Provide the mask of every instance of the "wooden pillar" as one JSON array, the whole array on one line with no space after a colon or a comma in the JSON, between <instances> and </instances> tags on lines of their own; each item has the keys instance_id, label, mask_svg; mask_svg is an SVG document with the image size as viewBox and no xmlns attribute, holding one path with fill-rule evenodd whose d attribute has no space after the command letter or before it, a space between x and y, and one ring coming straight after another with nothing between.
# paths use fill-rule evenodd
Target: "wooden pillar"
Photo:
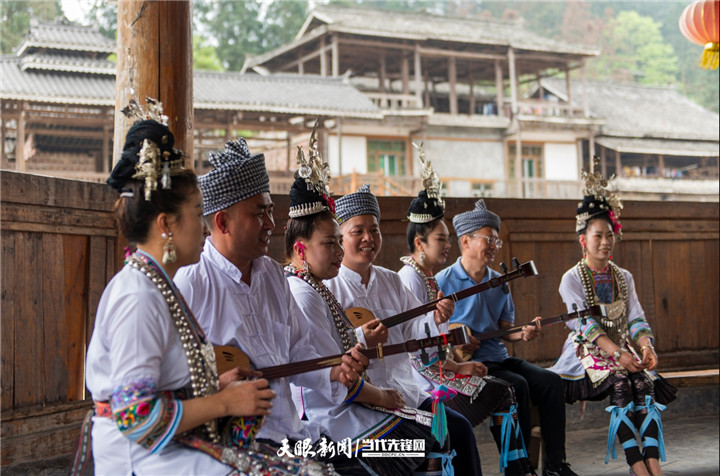
<instances>
[{"instance_id":1,"label":"wooden pillar","mask_svg":"<svg viewBox=\"0 0 720 476\"><path fill-rule=\"evenodd\" d=\"M5 120L4 115L0 109L0 168L8 168L7 159L5 150L6 138L6 124ZM0 103L0 108L4 107Z\"/></svg>"},{"instance_id":2,"label":"wooden pillar","mask_svg":"<svg viewBox=\"0 0 720 476\"><path fill-rule=\"evenodd\" d=\"M233 139L232 134L232 112L230 111L226 111L225 114L225 142L230 141Z\"/></svg>"},{"instance_id":3,"label":"wooden pillar","mask_svg":"<svg viewBox=\"0 0 720 476\"><path fill-rule=\"evenodd\" d=\"M498 111L498 116L505 116L504 105L504 85L503 74L501 66L499 60L495 60L495 66L496 88L496 99Z\"/></svg>"},{"instance_id":4,"label":"wooden pillar","mask_svg":"<svg viewBox=\"0 0 720 476\"><path fill-rule=\"evenodd\" d=\"M415 44L414 59L414 64L415 86L415 91L416 99L418 107L423 107L421 92L421 83L422 79L421 64L421 56L419 50L419 44L417 43Z\"/></svg>"},{"instance_id":5,"label":"wooden pillar","mask_svg":"<svg viewBox=\"0 0 720 476\"><path fill-rule=\"evenodd\" d=\"M595 131L591 130L588 137L589 143L589 148L590 164L591 172L594 171L594 166L595 146Z\"/></svg>"},{"instance_id":6,"label":"wooden pillar","mask_svg":"<svg viewBox=\"0 0 720 476\"><path fill-rule=\"evenodd\" d=\"M607 171L606 148L601 146L600 152L600 156L601 172L604 177L607 177Z\"/></svg>"},{"instance_id":7,"label":"wooden pillar","mask_svg":"<svg viewBox=\"0 0 720 476\"><path fill-rule=\"evenodd\" d=\"M544 90L542 85L542 81L541 74L537 73L536 75L536 79L538 88L538 98L541 102L542 101L544 100Z\"/></svg>"},{"instance_id":8,"label":"wooden pillar","mask_svg":"<svg viewBox=\"0 0 720 476\"><path fill-rule=\"evenodd\" d=\"M290 131L286 131L286 163L285 170L290 172L291 168L291 159L293 156L294 151L293 150Z\"/></svg>"},{"instance_id":9,"label":"wooden pillar","mask_svg":"<svg viewBox=\"0 0 720 476\"><path fill-rule=\"evenodd\" d=\"M615 154L616 176L619 177L623 176L623 172L621 164L621 154L620 152L616 150Z\"/></svg>"},{"instance_id":10,"label":"wooden pillar","mask_svg":"<svg viewBox=\"0 0 720 476\"><path fill-rule=\"evenodd\" d=\"M401 64L402 84L402 88L403 94L409 94L409 59L407 55L403 53Z\"/></svg>"},{"instance_id":11,"label":"wooden pillar","mask_svg":"<svg viewBox=\"0 0 720 476\"><path fill-rule=\"evenodd\" d=\"M583 62L581 69L581 77L583 92L582 102L583 106L583 117L589 117L588 92L587 87L586 72L585 63Z\"/></svg>"},{"instance_id":12,"label":"wooden pillar","mask_svg":"<svg viewBox=\"0 0 720 476\"><path fill-rule=\"evenodd\" d=\"M664 177L665 176L664 169L665 168L664 161L664 155L660 154L658 154L658 170L657 172L660 177Z\"/></svg>"},{"instance_id":13,"label":"wooden pillar","mask_svg":"<svg viewBox=\"0 0 720 476\"><path fill-rule=\"evenodd\" d=\"M514 116L518 113L518 101L517 84L516 69L514 49L509 46L507 55L508 55L509 76L511 93L511 110Z\"/></svg>"},{"instance_id":14,"label":"wooden pillar","mask_svg":"<svg viewBox=\"0 0 720 476\"><path fill-rule=\"evenodd\" d=\"M426 77L424 79L424 104L429 105L431 104L430 93L429 84L429 80L426 73Z\"/></svg>"},{"instance_id":15,"label":"wooden pillar","mask_svg":"<svg viewBox=\"0 0 720 476\"><path fill-rule=\"evenodd\" d=\"M458 101L456 87L457 73L456 58L452 56L448 60L449 91L450 92L449 101L449 111L451 115L458 115Z\"/></svg>"},{"instance_id":16,"label":"wooden pillar","mask_svg":"<svg viewBox=\"0 0 720 476\"><path fill-rule=\"evenodd\" d=\"M570 74L570 70L569 65L566 65L565 70L566 93L567 97L567 101L568 107L572 102L571 81ZM571 116L573 115L573 110L571 109L569 110L568 111L568 115Z\"/></svg>"},{"instance_id":17,"label":"wooden pillar","mask_svg":"<svg viewBox=\"0 0 720 476\"><path fill-rule=\"evenodd\" d=\"M384 51L379 57L379 90L384 92L386 89L386 59Z\"/></svg>"},{"instance_id":18,"label":"wooden pillar","mask_svg":"<svg viewBox=\"0 0 720 476\"><path fill-rule=\"evenodd\" d=\"M25 102L19 102L19 110L18 121L16 129L15 166L15 171L23 172L26 170L25 155Z\"/></svg>"},{"instance_id":19,"label":"wooden pillar","mask_svg":"<svg viewBox=\"0 0 720 476\"><path fill-rule=\"evenodd\" d=\"M109 175L110 169L110 165L111 161L109 145L110 137L110 129L108 125L103 126L102 147L102 162L101 167L99 171Z\"/></svg>"},{"instance_id":20,"label":"wooden pillar","mask_svg":"<svg viewBox=\"0 0 720 476\"><path fill-rule=\"evenodd\" d=\"M327 74L327 65L326 50L326 46L325 37L322 37L320 43L320 75L324 78Z\"/></svg>"},{"instance_id":21,"label":"wooden pillar","mask_svg":"<svg viewBox=\"0 0 720 476\"><path fill-rule=\"evenodd\" d=\"M474 80L472 72L472 66L469 60L467 65L468 69L468 73L469 91L470 96L469 107L469 115L475 115L476 101L474 93Z\"/></svg>"},{"instance_id":22,"label":"wooden pillar","mask_svg":"<svg viewBox=\"0 0 720 476\"><path fill-rule=\"evenodd\" d=\"M156 99L163 103L164 114L168 116L168 125L175 138L175 146L186 154L186 166L193 167L193 70L192 55L191 2L182 1L164 2L140 2L128 0L119 0L118 5L117 30L117 66L115 96L116 107L113 162L118 161L124 143L126 134L133 121L118 112L128 104L130 98L135 98L144 108L146 96Z\"/></svg>"},{"instance_id":23,"label":"wooden pillar","mask_svg":"<svg viewBox=\"0 0 720 476\"><path fill-rule=\"evenodd\" d=\"M516 198L523 198L523 185L522 154L522 144L520 132L520 127L519 122L515 117L514 121L517 126L517 130L515 142L516 148L516 154L514 158L515 166L514 164L515 173L515 177L517 186L516 193Z\"/></svg>"},{"instance_id":24,"label":"wooden pillar","mask_svg":"<svg viewBox=\"0 0 720 476\"><path fill-rule=\"evenodd\" d=\"M298 53L298 75L303 75L304 73L304 61L301 60L301 55L302 54Z\"/></svg>"},{"instance_id":25,"label":"wooden pillar","mask_svg":"<svg viewBox=\"0 0 720 476\"><path fill-rule=\"evenodd\" d=\"M337 124L338 158L338 175L342 175L343 172L342 167L342 160L343 156L342 147L342 119L338 116L336 119Z\"/></svg>"},{"instance_id":26,"label":"wooden pillar","mask_svg":"<svg viewBox=\"0 0 720 476\"><path fill-rule=\"evenodd\" d=\"M335 77L339 76L339 47L337 34L332 34L331 53L332 76Z\"/></svg>"}]
</instances>

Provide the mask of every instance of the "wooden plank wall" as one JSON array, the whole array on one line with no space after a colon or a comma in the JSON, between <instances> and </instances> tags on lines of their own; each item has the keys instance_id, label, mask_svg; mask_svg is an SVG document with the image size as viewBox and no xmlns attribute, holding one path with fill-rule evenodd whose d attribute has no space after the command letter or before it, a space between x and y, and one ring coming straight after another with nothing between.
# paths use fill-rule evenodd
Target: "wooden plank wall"
<instances>
[{"instance_id":1,"label":"wooden plank wall","mask_svg":"<svg viewBox=\"0 0 720 476\"><path fill-rule=\"evenodd\" d=\"M42 459L69 452L78 433L78 424L89 404L85 401L84 370L85 351L90 337L98 300L105 285L121 264L121 252L111 210L115 197L105 185L3 171L1 200L2 254L2 340L0 350L2 358L2 465Z\"/></svg>"},{"instance_id":2,"label":"wooden plank wall","mask_svg":"<svg viewBox=\"0 0 720 476\"><path fill-rule=\"evenodd\" d=\"M117 194L108 187L100 184L3 171L0 184L2 313L1 353L2 466L63 455L71 452L84 410L88 407L83 380L85 350L91 334L97 304L105 284L122 265L122 242L117 236L111 209ZM625 238L615 251L615 260L634 274L642 304L656 333L662 368L717 367L719 342L718 271L718 203L628 202L622 216ZM506 243L497 260L509 263L513 255L521 261L535 260L540 276L511 282L519 320L526 321L539 314L549 316L565 311L556 289L563 272L576 263L581 254L574 233L574 200L541 200L487 199L488 207L504 218L500 236ZM403 221L410 198L380 198L383 217L381 224L384 242L377 264L398 270L398 257L406 252L405 233L407 222ZM534 362L551 363L559 354L566 333L560 326L545 328L543 337L535 342L515 345L511 352ZM276 223L270 253L275 259L282 259L283 233L289 203L287 196L274 195ZM447 217L472 208L475 199L447 199ZM457 258L457 244L453 243L451 261Z\"/></svg>"}]
</instances>

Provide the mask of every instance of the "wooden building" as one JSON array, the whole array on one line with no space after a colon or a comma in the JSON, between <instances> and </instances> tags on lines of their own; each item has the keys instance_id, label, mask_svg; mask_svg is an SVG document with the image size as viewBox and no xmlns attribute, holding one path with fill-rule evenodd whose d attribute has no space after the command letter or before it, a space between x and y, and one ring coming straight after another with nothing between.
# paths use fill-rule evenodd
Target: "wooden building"
<instances>
[{"instance_id":1,"label":"wooden building","mask_svg":"<svg viewBox=\"0 0 720 476\"><path fill-rule=\"evenodd\" d=\"M296 146L306 142L316 117L321 119L320 146L334 177L334 192L343 194L369 182L380 195L415 195L419 187L419 163L411 143L422 143L440 177L445 195L533 198L579 198L580 175L594 153L600 156L605 172L618 174L617 188L628 198L674 200L718 200L718 115L696 105L672 89L583 81L584 63L599 52L581 46L550 40L526 31L519 22L446 17L428 14L378 11L319 5L311 12L293 42L246 62L244 73L195 71L193 77L194 115L194 167L201 173L208 169L207 154L239 134L249 139L251 150L265 153L274 191L282 194L290 185ZM69 24L33 24L15 55L1 57L0 112L4 147L0 148L1 168L98 181L104 180L112 164L115 66L108 58L115 46L91 28Z\"/></svg>"}]
</instances>

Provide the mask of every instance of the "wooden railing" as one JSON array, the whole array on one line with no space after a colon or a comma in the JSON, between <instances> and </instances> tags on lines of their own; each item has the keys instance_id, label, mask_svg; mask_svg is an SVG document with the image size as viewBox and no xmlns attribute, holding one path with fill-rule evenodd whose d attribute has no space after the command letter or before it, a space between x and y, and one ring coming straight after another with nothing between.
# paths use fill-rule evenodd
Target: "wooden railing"
<instances>
[{"instance_id":1,"label":"wooden railing","mask_svg":"<svg viewBox=\"0 0 720 476\"><path fill-rule=\"evenodd\" d=\"M424 108L421 100L420 100L413 94L389 93L379 92L363 91L364 95L368 97L378 108L385 110L404 110L409 109L420 110Z\"/></svg>"},{"instance_id":2,"label":"wooden railing","mask_svg":"<svg viewBox=\"0 0 720 476\"><path fill-rule=\"evenodd\" d=\"M553 102L544 100L532 99L518 100L518 113L522 115L547 116L558 117L585 117L585 112L583 107L565 103Z\"/></svg>"},{"instance_id":3,"label":"wooden railing","mask_svg":"<svg viewBox=\"0 0 720 476\"><path fill-rule=\"evenodd\" d=\"M2 466L66 455L72 450L84 410L90 406L84 384L85 350L91 336L97 304L105 284L122 265L122 240L117 237L111 210L117 194L106 185L4 171L0 177L0 214L2 219L1 296L2 454ZM624 237L613 252L616 262L633 273L640 301L656 336L661 369L717 368L719 343L720 315L718 292L719 211L716 203L631 202L626 202L622 217ZM504 243L495 264L516 257L521 261L534 260L540 276L511 282L518 323L539 315L550 316L565 311L556 289L563 273L581 258L574 227L576 200L531 200L486 198L487 207L502 217L500 236ZM400 269L399 257L406 253L406 212L412 197L381 197L383 245L376 264L392 269ZM510 353L546 365L559 356L567 331L558 325L546 328L538 341L510 345ZM289 198L285 193L273 195L276 223L269 254L280 261L283 254L283 228L286 223ZM452 233L452 216L473 207L475 198L446 198L446 220ZM448 265L458 257L454 238Z\"/></svg>"}]
</instances>

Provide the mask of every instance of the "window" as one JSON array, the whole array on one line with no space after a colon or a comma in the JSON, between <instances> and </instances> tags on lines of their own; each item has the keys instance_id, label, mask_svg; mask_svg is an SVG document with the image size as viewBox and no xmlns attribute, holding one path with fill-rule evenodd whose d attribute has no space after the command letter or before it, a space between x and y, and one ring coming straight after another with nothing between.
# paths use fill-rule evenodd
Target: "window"
<instances>
[{"instance_id":1,"label":"window","mask_svg":"<svg viewBox=\"0 0 720 476\"><path fill-rule=\"evenodd\" d=\"M523 144L521 155L522 178L538 178L543 177L543 148L542 144ZM509 178L516 178L515 171L515 165L516 147L515 143L508 143L508 166Z\"/></svg>"},{"instance_id":2,"label":"window","mask_svg":"<svg viewBox=\"0 0 720 476\"><path fill-rule=\"evenodd\" d=\"M407 142L402 140L382 140L368 139L367 145L368 157L368 162L367 164L369 173L383 172L385 176L404 176L408 174L406 147L407 149Z\"/></svg>"}]
</instances>

